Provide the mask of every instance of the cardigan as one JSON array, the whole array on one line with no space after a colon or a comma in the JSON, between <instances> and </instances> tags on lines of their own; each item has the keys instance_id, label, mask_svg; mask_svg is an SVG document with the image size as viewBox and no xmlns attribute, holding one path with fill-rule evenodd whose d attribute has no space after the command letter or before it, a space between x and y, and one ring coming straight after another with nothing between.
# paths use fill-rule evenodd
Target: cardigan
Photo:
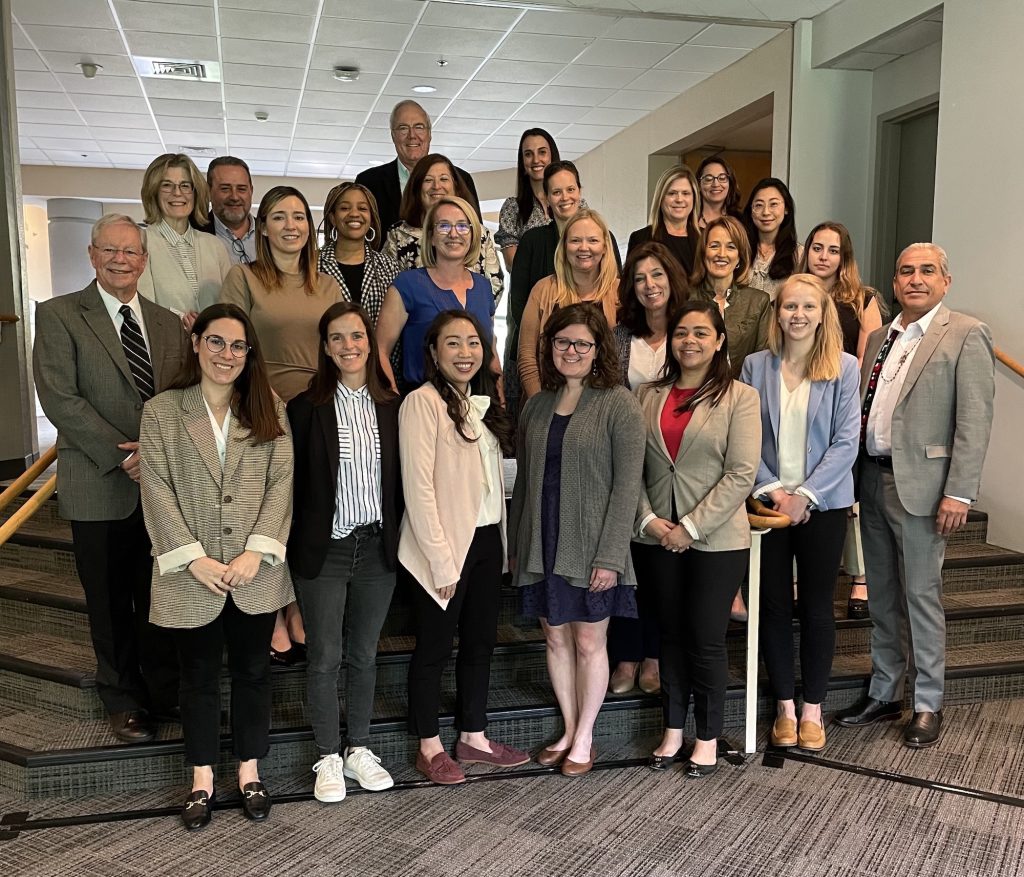
<instances>
[{"instance_id":1,"label":"cardigan","mask_svg":"<svg viewBox=\"0 0 1024 877\"><path fill-rule=\"evenodd\" d=\"M646 428L646 450L643 471L643 482L636 519L636 541L647 544L660 544L659 540L640 531L652 515L671 521L674 499L677 520L688 519L699 534L690 547L704 551L722 551L748 548L752 542L744 503L755 481L761 440L761 426L757 392L749 386L733 381L722 400L714 406L705 400L695 407L675 458L670 458L661 428L661 415L669 396L670 386L650 386L641 392L640 403Z\"/></svg>"},{"instance_id":2,"label":"cardigan","mask_svg":"<svg viewBox=\"0 0 1024 877\"><path fill-rule=\"evenodd\" d=\"M284 434L271 441L254 445L236 417L231 413L225 465L222 470L209 414L198 384L182 389L167 390L148 401L143 410L140 440L142 506L156 561L153 572L150 621L162 627L196 628L214 621L222 611L227 596L214 594L191 575L186 566L205 555L227 564L247 549L264 555L254 580L233 590L231 598L242 612L253 614L273 612L295 600L291 580L284 559L292 508L293 454L284 405L277 400L276 413Z\"/></svg>"},{"instance_id":3,"label":"cardigan","mask_svg":"<svg viewBox=\"0 0 1024 877\"><path fill-rule=\"evenodd\" d=\"M153 301L181 315L191 311L200 311L219 300L220 288L232 265L224 246L215 236L193 232L198 289L195 296L167 241L155 226L148 227L147 237L148 262L138 282L138 292Z\"/></svg>"},{"instance_id":4,"label":"cardigan","mask_svg":"<svg viewBox=\"0 0 1024 877\"><path fill-rule=\"evenodd\" d=\"M439 598L438 589L458 583L471 544L476 533L478 516L483 497L484 469L476 442L467 442L458 432L437 389L431 383L425 383L406 397L399 411L399 447L405 511L400 527L398 557L401 564L436 602L445 610L449 601ZM500 528L503 549L506 542L506 508L502 501Z\"/></svg>"},{"instance_id":5,"label":"cardigan","mask_svg":"<svg viewBox=\"0 0 1024 877\"><path fill-rule=\"evenodd\" d=\"M629 546L643 469L644 432L639 405L628 389L618 386L606 390L586 387L568 423L563 444L560 491L559 542L554 571L575 587L588 588L593 568L605 568L619 572L619 584L637 585ZM545 579L542 544L541 509L547 438L559 394L547 390L529 399L519 421L518 464L509 520L509 556L517 559L513 584L522 587Z\"/></svg>"},{"instance_id":6,"label":"cardigan","mask_svg":"<svg viewBox=\"0 0 1024 877\"><path fill-rule=\"evenodd\" d=\"M360 293L359 302L370 317L371 324L375 327L388 289L401 269L392 258L365 244L364 257L364 270ZM347 301L356 300L348 288L342 272L338 267L333 246L328 246L320 251L318 262L318 273L333 277L338 283L343 298Z\"/></svg>"}]
</instances>

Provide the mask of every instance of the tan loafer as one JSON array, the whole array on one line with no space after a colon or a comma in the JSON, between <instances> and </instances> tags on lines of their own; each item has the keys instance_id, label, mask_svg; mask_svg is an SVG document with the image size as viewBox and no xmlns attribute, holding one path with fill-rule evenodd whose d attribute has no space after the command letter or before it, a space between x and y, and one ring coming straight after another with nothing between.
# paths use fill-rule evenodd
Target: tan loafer
<instances>
[{"instance_id":1,"label":"tan loafer","mask_svg":"<svg viewBox=\"0 0 1024 877\"><path fill-rule=\"evenodd\" d=\"M590 759L586 762L581 763L572 760L567 757L562 761L560 771L563 776L581 776L591 771L593 767L596 756L596 748L592 746L590 752Z\"/></svg>"},{"instance_id":2,"label":"tan loafer","mask_svg":"<svg viewBox=\"0 0 1024 877\"><path fill-rule=\"evenodd\" d=\"M623 695L632 691L636 686L637 676L639 672L639 664L635 665L632 671L624 670L625 662L620 662L615 668L611 675L609 682L609 692L616 695Z\"/></svg>"},{"instance_id":3,"label":"tan loafer","mask_svg":"<svg viewBox=\"0 0 1024 877\"><path fill-rule=\"evenodd\" d=\"M796 746L798 742L797 725L796 720L780 716L775 719L771 730L770 737L771 745L777 747L788 748Z\"/></svg>"},{"instance_id":4,"label":"tan loafer","mask_svg":"<svg viewBox=\"0 0 1024 877\"><path fill-rule=\"evenodd\" d=\"M797 745L800 749L811 751L820 751L826 746L826 734L823 726L817 723L809 721L801 721L799 725L798 740Z\"/></svg>"}]
</instances>

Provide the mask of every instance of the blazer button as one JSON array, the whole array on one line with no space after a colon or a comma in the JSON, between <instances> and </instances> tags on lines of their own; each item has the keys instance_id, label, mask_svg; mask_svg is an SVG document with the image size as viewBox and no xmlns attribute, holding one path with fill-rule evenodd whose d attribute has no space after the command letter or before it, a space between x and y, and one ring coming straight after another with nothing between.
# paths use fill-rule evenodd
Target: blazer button
<instances>
[{"instance_id":1,"label":"blazer button","mask_svg":"<svg viewBox=\"0 0 1024 877\"><path fill-rule=\"evenodd\" d=\"M223 501L226 505L227 504L232 502L232 497L228 495L223 497Z\"/></svg>"},{"instance_id":2,"label":"blazer button","mask_svg":"<svg viewBox=\"0 0 1024 877\"><path fill-rule=\"evenodd\" d=\"M670 465L669 470L670 472L674 472L675 471L674 466L675 465Z\"/></svg>"},{"instance_id":3,"label":"blazer button","mask_svg":"<svg viewBox=\"0 0 1024 877\"><path fill-rule=\"evenodd\" d=\"M223 530L224 535L229 535L232 533L232 529L229 527L225 527Z\"/></svg>"}]
</instances>

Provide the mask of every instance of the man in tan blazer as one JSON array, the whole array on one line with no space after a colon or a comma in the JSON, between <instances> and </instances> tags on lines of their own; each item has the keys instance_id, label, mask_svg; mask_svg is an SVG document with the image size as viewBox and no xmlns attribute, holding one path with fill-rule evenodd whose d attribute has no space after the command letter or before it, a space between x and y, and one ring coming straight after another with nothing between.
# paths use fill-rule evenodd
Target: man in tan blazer
<instances>
[{"instance_id":1,"label":"man in tan blazer","mask_svg":"<svg viewBox=\"0 0 1024 877\"><path fill-rule=\"evenodd\" d=\"M168 635L148 622L152 557L140 504L138 439L143 403L169 383L182 363L186 340L179 318L169 311L138 295L138 281L148 261L144 234L129 216L108 214L94 224L89 254L97 279L81 291L42 302L37 308L34 370L38 394L45 413L58 430L57 490L60 514L71 522L77 571L85 592L97 665L96 685L116 736L127 743L151 740L155 733L146 711L173 714L177 703L176 657Z\"/></svg>"},{"instance_id":2,"label":"man in tan blazer","mask_svg":"<svg viewBox=\"0 0 1024 877\"><path fill-rule=\"evenodd\" d=\"M892 287L903 311L891 324L873 333L868 342L862 373L862 425L859 479L862 533L873 618L872 653L873 673L867 697L835 716L840 725L858 727L900 718L909 659L907 629L913 654L913 718L904 731L904 743L914 749L937 744L941 731L945 665L945 626L941 574L947 537L965 524L970 505L977 497L993 418L994 364L991 334L987 326L972 317L949 310L942 302L951 282L946 253L935 244L911 244L900 254Z\"/></svg>"}]
</instances>

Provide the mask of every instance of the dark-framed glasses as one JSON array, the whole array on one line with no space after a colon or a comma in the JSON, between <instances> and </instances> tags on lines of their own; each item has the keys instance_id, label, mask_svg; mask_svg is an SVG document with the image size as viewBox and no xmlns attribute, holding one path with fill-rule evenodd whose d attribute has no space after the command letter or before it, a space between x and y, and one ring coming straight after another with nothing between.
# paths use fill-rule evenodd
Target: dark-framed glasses
<instances>
[{"instance_id":1,"label":"dark-framed glasses","mask_svg":"<svg viewBox=\"0 0 1024 877\"><path fill-rule=\"evenodd\" d=\"M472 229L472 225L467 221L458 221L454 223L444 220L435 223L434 228L436 232L442 235L450 235L453 229L460 236L465 236L471 233Z\"/></svg>"},{"instance_id":2,"label":"dark-framed glasses","mask_svg":"<svg viewBox=\"0 0 1024 877\"><path fill-rule=\"evenodd\" d=\"M574 340L560 336L556 336L552 342L554 349L560 352L567 352L571 346L578 355L584 356L596 347L596 343L583 340Z\"/></svg>"},{"instance_id":3,"label":"dark-framed glasses","mask_svg":"<svg viewBox=\"0 0 1024 877\"><path fill-rule=\"evenodd\" d=\"M233 252L237 257L240 263L246 265L250 263L250 258L245 249L244 242L240 239L236 238L232 238L231 244Z\"/></svg>"},{"instance_id":4,"label":"dark-framed glasses","mask_svg":"<svg viewBox=\"0 0 1024 877\"><path fill-rule=\"evenodd\" d=\"M208 349L212 353L217 354L222 353L227 347L230 351L231 356L237 359L245 358L251 349L251 346L242 341L234 341L228 344L225 339L218 335L207 335L202 337Z\"/></svg>"},{"instance_id":5,"label":"dark-framed glasses","mask_svg":"<svg viewBox=\"0 0 1024 877\"><path fill-rule=\"evenodd\" d=\"M722 173L717 175L707 174L703 175L700 179L700 182L705 185L710 185L716 182L723 184L728 183L729 177L727 173Z\"/></svg>"}]
</instances>

